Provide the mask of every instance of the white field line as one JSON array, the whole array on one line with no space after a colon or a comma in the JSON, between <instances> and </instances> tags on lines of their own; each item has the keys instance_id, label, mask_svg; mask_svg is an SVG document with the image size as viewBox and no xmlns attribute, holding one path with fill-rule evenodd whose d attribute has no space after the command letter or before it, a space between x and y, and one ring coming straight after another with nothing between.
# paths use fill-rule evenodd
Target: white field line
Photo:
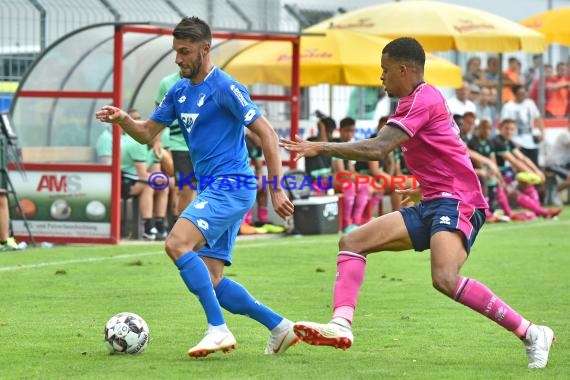
<instances>
[{"instance_id":1,"label":"white field line","mask_svg":"<svg viewBox=\"0 0 570 380\"><path fill-rule=\"evenodd\" d=\"M58 266L72 264L80 264L114 260L132 259L135 258L165 254L163 250L159 251L149 252L142 253L124 254L114 256L98 257L87 257L79 259L75 259L14 266L0 267L0 272L8 272L26 269L35 269L53 266ZM496 233L527 228L537 228L570 224L570 220L560 221L551 221L547 220L533 223L529 225L523 222L503 225L501 228L485 229L480 233L480 237L490 233ZM238 250L243 249L252 249L294 244L291 240L307 244L322 242L319 240L308 239L302 238L298 239L290 238L285 239L273 239L261 242L243 243L238 243L234 248Z\"/></svg>"},{"instance_id":2,"label":"white field line","mask_svg":"<svg viewBox=\"0 0 570 380\"><path fill-rule=\"evenodd\" d=\"M142 253L124 254L113 256L100 257L100 256L66 260L40 263L23 265L0 267L0 272L8 272L26 269L35 269L47 267L56 266L75 264L81 264L105 261L116 260L130 259L157 255L161 254L166 255L163 249L160 251L146 252ZM252 249L270 247L289 244L291 239L284 239L280 240L272 239L267 241L250 244L237 244L235 249ZM311 243L310 240L299 239L298 241L306 243Z\"/></svg>"},{"instance_id":3,"label":"white field line","mask_svg":"<svg viewBox=\"0 0 570 380\"><path fill-rule=\"evenodd\" d=\"M533 222L532 221L530 225L524 222L512 222L508 224L501 224L501 228L485 228L479 232L479 236L490 233L496 233L527 228L531 231L533 228L546 227L555 227L561 225L566 225L570 224L570 220L559 221L555 220L542 220L544 221Z\"/></svg>"}]
</instances>

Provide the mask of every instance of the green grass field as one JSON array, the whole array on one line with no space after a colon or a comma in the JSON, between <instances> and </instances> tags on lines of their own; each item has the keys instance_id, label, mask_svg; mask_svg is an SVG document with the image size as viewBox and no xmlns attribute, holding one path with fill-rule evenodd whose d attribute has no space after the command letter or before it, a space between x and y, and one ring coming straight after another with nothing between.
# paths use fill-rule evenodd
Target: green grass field
<instances>
[{"instance_id":1,"label":"green grass field","mask_svg":"<svg viewBox=\"0 0 570 380\"><path fill-rule=\"evenodd\" d=\"M190 359L185 352L202 337L205 330L205 319L196 299L188 293L175 267L157 244L29 249L23 252L0 253L0 379L155 379L196 378L211 379L372 379L395 378L428 379L561 379L570 377L570 296L570 208L559 220L487 225L483 230L462 273L481 281L530 320L551 326L559 339L551 352L549 366L543 370L528 370L523 344L494 323L441 295L431 287L428 252L383 253L369 256L366 277L355 318L355 344L346 352L327 347L316 347L300 344L281 356L266 356L262 354L269 334L264 327L242 316L227 315L227 322L238 341L238 349L230 354L215 354L199 360ZM226 270L226 275L242 283L260 300L293 320L328 321L331 313L332 287L335 275L338 236L324 236L247 241L239 242L234 253L234 265ZM121 311L131 311L142 315L150 327L151 339L147 350L139 356L109 355L103 343L103 328L108 318Z\"/></svg>"}]
</instances>

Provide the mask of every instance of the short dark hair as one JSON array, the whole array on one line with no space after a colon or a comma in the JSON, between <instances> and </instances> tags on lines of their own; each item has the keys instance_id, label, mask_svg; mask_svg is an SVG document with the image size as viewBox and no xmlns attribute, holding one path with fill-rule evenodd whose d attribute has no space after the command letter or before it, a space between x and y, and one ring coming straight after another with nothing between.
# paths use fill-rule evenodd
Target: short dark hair
<instances>
[{"instance_id":1,"label":"short dark hair","mask_svg":"<svg viewBox=\"0 0 570 380\"><path fill-rule=\"evenodd\" d=\"M524 89L524 86L519 84L514 84L516 85L512 85L511 87L513 94L515 94L516 95L520 89Z\"/></svg>"},{"instance_id":2,"label":"short dark hair","mask_svg":"<svg viewBox=\"0 0 570 380\"><path fill-rule=\"evenodd\" d=\"M211 43L212 37L211 30L209 26L206 22L202 20L197 17L184 17L175 27L172 34L175 39L187 40L193 42L207 42Z\"/></svg>"},{"instance_id":3,"label":"short dark hair","mask_svg":"<svg viewBox=\"0 0 570 380\"><path fill-rule=\"evenodd\" d=\"M500 121L500 127L501 129L504 125L512 123L513 124L516 126L516 121L514 119L506 118Z\"/></svg>"},{"instance_id":4,"label":"short dark hair","mask_svg":"<svg viewBox=\"0 0 570 380\"><path fill-rule=\"evenodd\" d=\"M425 64L425 52L422 46L416 39L409 37L402 37L391 41L382 49L382 54L388 54L392 58L398 61L407 61L415 64L423 68Z\"/></svg>"},{"instance_id":5,"label":"short dark hair","mask_svg":"<svg viewBox=\"0 0 570 380\"><path fill-rule=\"evenodd\" d=\"M336 123L334 119L330 117L327 116L325 117L320 118L320 120L323 124L327 133L332 133L336 128Z\"/></svg>"},{"instance_id":6,"label":"short dark hair","mask_svg":"<svg viewBox=\"0 0 570 380\"><path fill-rule=\"evenodd\" d=\"M339 124L341 129L346 127L355 126L356 124L355 120L353 118L349 117L346 117L342 119Z\"/></svg>"}]
</instances>

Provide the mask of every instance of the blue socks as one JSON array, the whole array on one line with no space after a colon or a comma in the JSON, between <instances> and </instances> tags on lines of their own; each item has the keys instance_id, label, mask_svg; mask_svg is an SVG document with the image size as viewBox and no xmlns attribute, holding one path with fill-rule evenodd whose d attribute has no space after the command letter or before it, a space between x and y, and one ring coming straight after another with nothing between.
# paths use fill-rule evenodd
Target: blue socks
<instances>
[{"instance_id":1,"label":"blue socks","mask_svg":"<svg viewBox=\"0 0 570 380\"><path fill-rule=\"evenodd\" d=\"M210 276L209 272L205 264L199 256L194 252L190 251L179 258L174 262L179 269L180 273L183 280L190 292L197 296L205 312L208 323L213 326L225 324L220 305L216 296Z\"/></svg>"},{"instance_id":2,"label":"blue socks","mask_svg":"<svg viewBox=\"0 0 570 380\"><path fill-rule=\"evenodd\" d=\"M246 315L262 324L270 330L272 330L284 319L282 317L252 297L246 289L242 285L224 277L218 284L215 290L216 295L220 305L225 309L234 314Z\"/></svg>"}]
</instances>

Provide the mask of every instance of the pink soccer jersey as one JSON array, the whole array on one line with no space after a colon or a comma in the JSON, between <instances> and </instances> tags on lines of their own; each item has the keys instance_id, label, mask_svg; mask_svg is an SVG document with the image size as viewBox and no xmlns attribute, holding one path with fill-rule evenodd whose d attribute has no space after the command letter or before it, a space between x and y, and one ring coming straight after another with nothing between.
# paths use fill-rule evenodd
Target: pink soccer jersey
<instances>
[{"instance_id":1,"label":"pink soccer jersey","mask_svg":"<svg viewBox=\"0 0 570 380\"><path fill-rule=\"evenodd\" d=\"M400 128L411 137L401 147L407 167L417 178L421 186L423 199L428 200L438 198L453 198L461 201L475 208L488 208L487 204L482 193L480 183L471 163L466 146L459 138L459 129L454 121L443 96L437 88L422 82L409 96L400 98L396 111L386 123Z\"/></svg>"}]
</instances>

